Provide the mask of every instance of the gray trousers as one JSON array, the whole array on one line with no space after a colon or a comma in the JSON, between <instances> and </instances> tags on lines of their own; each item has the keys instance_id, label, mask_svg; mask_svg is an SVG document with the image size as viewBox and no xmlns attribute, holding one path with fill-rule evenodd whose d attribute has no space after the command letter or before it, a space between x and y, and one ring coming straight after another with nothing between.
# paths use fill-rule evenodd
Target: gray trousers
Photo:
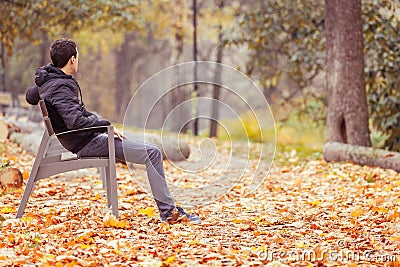
<instances>
[{"instance_id":1,"label":"gray trousers","mask_svg":"<svg viewBox=\"0 0 400 267\"><path fill-rule=\"evenodd\" d=\"M166 218L172 211L175 207L174 201L171 195L165 179L161 150L158 146L137 141L125 139L122 141L116 137L114 141L115 143L115 155L117 160L125 162L130 162L138 164L145 164L149 181L153 196L155 200L159 210L161 218ZM78 156L83 157L108 157L108 143L106 134L99 134L94 138L84 147L78 152Z\"/></svg>"}]
</instances>

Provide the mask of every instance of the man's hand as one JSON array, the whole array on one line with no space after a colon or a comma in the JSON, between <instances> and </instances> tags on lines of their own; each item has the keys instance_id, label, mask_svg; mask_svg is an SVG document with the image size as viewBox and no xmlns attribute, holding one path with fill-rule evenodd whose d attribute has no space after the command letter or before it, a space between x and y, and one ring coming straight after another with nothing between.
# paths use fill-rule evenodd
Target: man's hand
<instances>
[{"instance_id":1,"label":"man's hand","mask_svg":"<svg viewBox=\"0 0 400 267\"><path fill-rule=\"evenodd\" d=\"M120 133L115 127L114 129L114 134L122 141L124 139L128 139Z\"/></svg>"}]
</instances>

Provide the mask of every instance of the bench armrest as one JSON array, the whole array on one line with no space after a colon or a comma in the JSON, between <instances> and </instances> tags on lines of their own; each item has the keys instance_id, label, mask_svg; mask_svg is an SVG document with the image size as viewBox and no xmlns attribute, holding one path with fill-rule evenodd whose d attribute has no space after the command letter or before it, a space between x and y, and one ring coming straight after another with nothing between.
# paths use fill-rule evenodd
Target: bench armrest
<instances>
[{"instance_id":1,"label":"bench armrest","mask_svg":"<svg viewBox=\"0 0 400 267\"><path fill-rule=\"evenodd\" d=\"M91 132L105 132L109 130L107 129L111 129L113 134L114 131L113 128L112 124L107 126L100 126L84 128L67 131L55 134L57 137L60 136L69 134L76 133L84 131Z\"/></svg>"}]
</instances>

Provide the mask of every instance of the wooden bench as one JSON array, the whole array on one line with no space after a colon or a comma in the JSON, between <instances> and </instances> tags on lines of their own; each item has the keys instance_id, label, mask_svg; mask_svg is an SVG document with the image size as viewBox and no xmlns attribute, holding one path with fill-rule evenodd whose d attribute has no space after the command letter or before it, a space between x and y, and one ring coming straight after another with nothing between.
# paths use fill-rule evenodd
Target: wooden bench
<instances>
[{"instance_id":1,"label":"wooden bench","mask_svg":"<svg viewBox=\"0 0 400 267\"><path fill-rule=\"evenodd\" d=\"M117 194L116 171L115 151L114 142L114 131L113 126L108 126L94 127L75 130L54 134L44 101L40 99L39 103L43 116L43 120L45 125L45 129L38 152L35 159L30 175L28 179L22 199L17 212L16 218L21 218L23 214L30 195L36 182L47 177L58 174L75 170L96 167L100 168L100 174L105 184L107 195L108 208L112 208L112 212L118 219L118 201ZM77 133L81 131L102 132L106 131L108 136L109 158L80 158L66 150L57 139L58 136Z\"/></svg>"}]
</instances>

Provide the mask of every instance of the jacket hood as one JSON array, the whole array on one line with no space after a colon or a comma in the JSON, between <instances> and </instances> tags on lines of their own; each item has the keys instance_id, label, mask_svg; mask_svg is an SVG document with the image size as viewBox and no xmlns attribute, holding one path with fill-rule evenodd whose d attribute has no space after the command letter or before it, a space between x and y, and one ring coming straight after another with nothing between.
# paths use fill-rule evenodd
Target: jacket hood
<instances>
[{"instance_id":1,"label":"jacket hood","mask_svg":"<svg viewBox=\"0 0 400 267\"><path fill-rule=\"evenodd\" d=\"M40 87L41 86L48 81L55 78L64 78L68 79L72 78L72 76L66 74L52 64L50 62L50 64L40 67L36 70L35 77L35 81L36 85Z\"/></svg>"}]
</instances>

